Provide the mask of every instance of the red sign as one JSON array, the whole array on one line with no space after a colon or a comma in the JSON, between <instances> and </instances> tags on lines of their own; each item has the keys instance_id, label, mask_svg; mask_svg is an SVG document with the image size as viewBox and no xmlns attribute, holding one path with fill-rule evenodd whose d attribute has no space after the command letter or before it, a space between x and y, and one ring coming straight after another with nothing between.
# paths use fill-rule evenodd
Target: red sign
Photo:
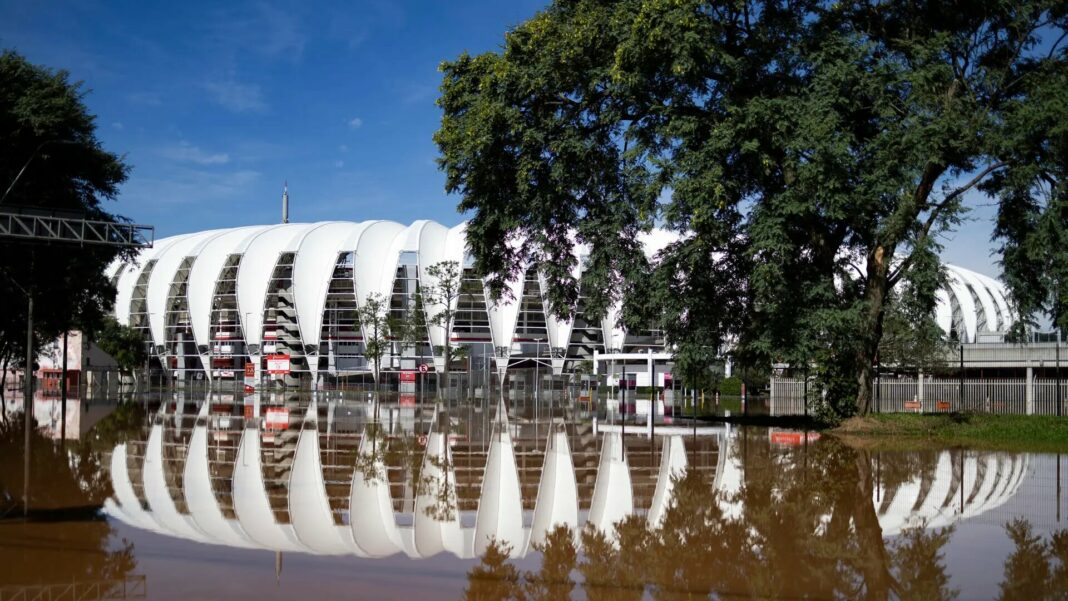
<instances>
[{"instance_id":1,"label":"red sign","mask_svg":"<svg viewBox=\"0 0 1068 601\"><path fill-rule=\"evenodd\" d=\"M429 372L429 368L428 364L421 364L419 367L419 371L422 373L427 373Z\"/></svg>"},{"instance_id":2,"label":"red sign","mask_svg":"<svg viewBox=\"0 0 1068 601\"><path fill-rule=\"evenodd\" d=\"M246 378L255 378L255 364L251 362L246 362L244 366L244 374Z\"/></svg>"},{"instance_id":3,"label":"red sign","mask_svg":"<svg viewBox=\"0 0 1068 601\"><path fill-rule=\"evenodd\" d=\"M903 404L906 410L921 410L921 403L917 401L907 401Z\"/></svg>"},{"instance_id":4,"label":"red sign","mask_svg":"<svg viewBox=\"0 0 1068 601\"><path fill-rule=\"evenodd\" d=\"M416 399L415 394L409 394L403 393L399 395L399 406L416 406Z\"/></svg>"},{"instance_id":5,"label":"red sign","mask_svg":"<svg viewBox=\"0 0 1068 601\"><path fill-rule=\"evenodd\" d=\"M416 373L413 371L400 371L400 382L416 382Z\"/></svg>"},{"instance_id":6,"label":"red sign","mask_svg":"<svg viewBox=\"0 0 1068 601\"><path fill-rule=\"evenodd\" d=\"M802 445L806 440L811 442L820 439L819 433L813 432L774 431L770 432L770 441L772 444L789 445Z\"/></svg>"},{"instance_id":7,"label":"red sign","mask_svg":"<svg viewBox=\"0 0 1068 601\"><path fill-rule=\"evenodd\" d=\"M282 407L271 407L266 410L265 428L271 430L286 430L289 426L289 409Z\"/></svg>"},{"instance_id":8,"label":"red sign","mask_svg":"<svg viewBox=\"0 0 1068 601\"><path fill-rule=\"evenodd\" d=\"M290 356L283 354L267 355L267 371L271 374L289 374L291 369Z\"/></svg>"},{"instance_id":9,"label":"red sign","mask_svg":"<svg viewBox=\"0 0 1068 601\"><path fill-rule=\"evenodd\" d=\"M951 407L950 402L946 401L937 401L936 406L937 410L942 411L948 411Z\"/></svg>"}]
</instances>

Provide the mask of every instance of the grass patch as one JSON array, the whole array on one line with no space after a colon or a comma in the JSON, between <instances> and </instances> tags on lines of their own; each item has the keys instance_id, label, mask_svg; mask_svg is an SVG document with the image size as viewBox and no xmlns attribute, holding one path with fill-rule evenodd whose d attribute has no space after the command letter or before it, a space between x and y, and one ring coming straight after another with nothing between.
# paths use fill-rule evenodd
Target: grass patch
<instances>
[{"instance_id":1,"label":"grass patch","mask_svg":"<svg viewBox=\"0 0 1068 601\"><path fill-rule=\"evenodd\" d=\"M1068 417L1037 415L996 415L969 413L949 413L945 414L883 414L852 418L831 430L832 434L851 439L870 439L876 443L900 443L913 444L924 441L941 444L1005 450L1028 451L1068 452Z\"/></svg>"}]
</instances>

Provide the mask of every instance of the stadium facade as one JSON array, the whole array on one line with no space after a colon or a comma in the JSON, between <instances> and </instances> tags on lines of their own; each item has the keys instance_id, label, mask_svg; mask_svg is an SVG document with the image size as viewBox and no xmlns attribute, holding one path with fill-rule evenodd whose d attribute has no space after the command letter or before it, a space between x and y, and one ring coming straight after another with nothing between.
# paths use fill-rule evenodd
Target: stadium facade
<instances>
[{"instance_id":1,"label":"stadium facade","mask_svg":"<svg viewBox=\"0 0 1068 601\"><path fill-rule=\"evenodd\" d=\"M439 371L445 366L441 350L446 338L498 372L537 364L559 375L596 352L626 352L662 349L663 341L656 331L627 332L617 324L618 310L599 320L583 316L581 298L575 319L559 320L545 310L544 280L533 268L511 286L513 300L494 304L487 297L482 280L475 275L466 252L465 223L451 228L424 219L407 226L389 221L293 223L211 230L160 239L132 260L114 263L108 271L117 287L115 314L119 321L142 331L155 359L180 379L240 380L249 369L258 379L272 357L285 357L293 378L309 381L369 374L370 366L363 354L364 335L356 311L373 292L389 300L391 318L411 320L414 311L425 311L424 322L441 308L417 303L417 291L436 284L426 268L442 261L454 261L464 267L455 321L449 331L430 323L421 342L405 349L396 343L381 363L384 373L419 369L422 364ZM939 292L935 318L941 328L964 342L1001 340L1013 319L1003 286L987 276L947 264L948 284ZM646 253L652 256L672 240L670 231L654 231L641 238Z\"/></svg>"}]
</instances>

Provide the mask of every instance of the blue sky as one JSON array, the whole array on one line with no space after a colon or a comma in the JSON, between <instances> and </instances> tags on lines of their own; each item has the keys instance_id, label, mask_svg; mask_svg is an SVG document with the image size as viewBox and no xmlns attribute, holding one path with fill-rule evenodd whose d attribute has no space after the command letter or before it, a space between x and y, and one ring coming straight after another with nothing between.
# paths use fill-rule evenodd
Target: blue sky
<instances>
[{"instance_id":1,"label":"blue sky","mask_svg":"<svg viewBox=\"0 0 1068 601\"><path fill-rule=\"evenodd\" d=\"M275 3L271 2L163 3L114 1L35 2L0 0L0 47L16 49L36 63L65 68L90 91L84 100L98 118L99 135L108 149L124 155L134 170L113 207L116 212L156 227L158 237L203 229L279 221L281 185L288 179L293 221L390 219L405 223L425 217L450 225L462 220L455 210L456 199L443 194L444 178L435 165L437 150L431 139L441 116L434 102L439 81L438 64L466 50L475 53L498 48L506 29L532 16L545 2L521 0L462 2L397 2ZM990 210L982 208L946 245L945 260L993 275L999 273L989 256Z\"/></svg>"}]
</instances>

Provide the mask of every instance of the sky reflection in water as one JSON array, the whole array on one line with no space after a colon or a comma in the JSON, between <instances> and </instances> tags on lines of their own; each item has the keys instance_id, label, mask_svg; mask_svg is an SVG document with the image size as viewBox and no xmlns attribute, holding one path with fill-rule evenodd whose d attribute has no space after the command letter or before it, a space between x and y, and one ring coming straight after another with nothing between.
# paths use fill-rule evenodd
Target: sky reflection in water
<instances>
[{"instance_id":1,"label":"sky reflection in water","mask_svg":"<svg viewBox=\"0 0 1068 601\"><path fill-rule=\"evenodd\" d=\"M288 398L261 407L179 402L146 414L136 406L122 407L71 448L68 463L50 440L35 438L31 490L35 522L0 521L0 594L9 595L18 586L98 581L108 593L140 583L150 598L284 598L306 594L373 598L588 599L727 597L802 598L1042 598L1047 592L1068 590L1068 535L1061 534L1066 506L1060 494L1059 456L951 449L890 452L855 449L834 440L776 434L759 428L659 427L653 445L639 428L609 432L555 420L464 407L435 413L431 408L382 407L382 426L368 427L366 404L319 402ZM9 515L21 497L21 430L3 426L0 484Z\"/></svg>"}]
</instances>

